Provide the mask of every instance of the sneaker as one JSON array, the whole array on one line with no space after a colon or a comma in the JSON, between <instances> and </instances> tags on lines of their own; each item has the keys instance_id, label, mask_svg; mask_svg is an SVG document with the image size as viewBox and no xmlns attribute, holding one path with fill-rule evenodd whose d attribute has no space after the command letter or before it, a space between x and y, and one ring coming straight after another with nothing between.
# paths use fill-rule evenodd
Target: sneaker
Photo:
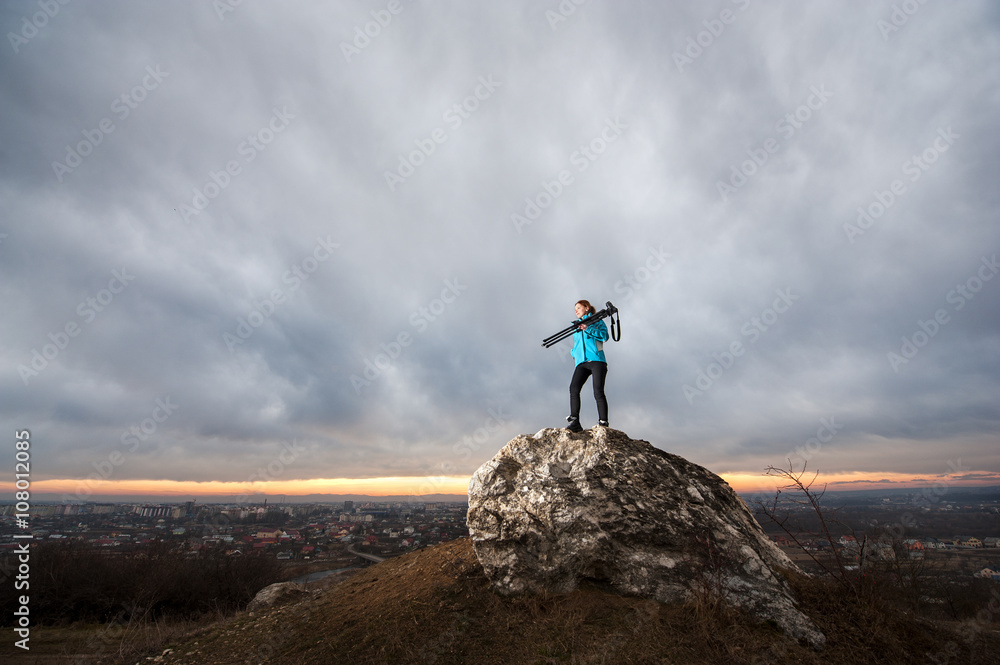
<instances>
[{"instance_id":1,"label":"sneaker","mask_svg":"<svg viewBox=\"0 0 1000 665\"><path fill-rule=\"evenodd\" d=\"M606 420L599 420L598 422L598 426L607 427L609 427L609 422Z\"/></svg>"},{"instance_id":2,"label":"sneaker","mask_svg":"<svg viewBox=\"0 0 1000 665\"><path fill-rule=\"evenodd\" d=\"M575 433L582 432L583 430L578 418L572 416L568 416L566 420L570 424L565 428L568 430Z\"/></svg>"}]
</instances>

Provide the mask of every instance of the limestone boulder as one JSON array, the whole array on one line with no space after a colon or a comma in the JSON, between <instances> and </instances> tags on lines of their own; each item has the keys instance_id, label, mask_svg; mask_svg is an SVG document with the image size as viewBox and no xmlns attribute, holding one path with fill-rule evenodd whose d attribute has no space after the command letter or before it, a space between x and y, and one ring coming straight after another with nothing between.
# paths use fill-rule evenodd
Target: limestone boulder
<instances>
[{"instance_id":1,"label":"limestone boulder","mask_svg":"<svg viewBox=\"0 0 1000 665\"><path fill-rule=\"evenodd\" d=\"M279 604L284 603L308 593L304 585L292 582L283 582L269 585L258 592L250 602L247 607L247 611L258 611Z\"/></svg>"},{"instance_id":2,"label":"limestone boulder","mask_svg":"<svg viewBox=\"0 0 1000 665\"><path fill-rule=\"evenodd\" d=\"M621 592L674 604L710 592L764 620L773 621L790 635L820 649L826 639L811 620L798 610L788 585L776 570L796 567L765 534L742 499L720 477L705 468L613 429L599 427L576 434L563 429L544 429L536 434L517 436L474 473L469 485L468 526L475 550L495 590L505 594L572 591L584 580Z\"/></svg>"}]
</instances>

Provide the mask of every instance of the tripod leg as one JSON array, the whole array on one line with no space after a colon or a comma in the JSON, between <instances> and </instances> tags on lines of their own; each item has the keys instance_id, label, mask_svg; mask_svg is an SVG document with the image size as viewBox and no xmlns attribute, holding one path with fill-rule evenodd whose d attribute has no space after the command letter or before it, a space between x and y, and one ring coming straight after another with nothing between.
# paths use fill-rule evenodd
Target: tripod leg
<instances>
[{"instance_id":1,"label":"tripod leg","mask_svg":"<svg viewBox=\"0 0 1000 665\"><path fill-rule=\"evenodd\" d=\"M553 340L557 341L563 338L568 334L572 334L577 329L578 325L574 323L568 327L548 337L543 340L543 345L547 344Z\"/></svg>"},{"instance_id":2,"label":"tripod leg","mask_svg":"<svg viewBox=\"0 0 1000 665\"><path fill-rule=\"evenodd\" d=\"M544 347L548 348L565 339L569 337L577 331L574 329L568 329L542 342Z\"/></svg>"}]
</instances>

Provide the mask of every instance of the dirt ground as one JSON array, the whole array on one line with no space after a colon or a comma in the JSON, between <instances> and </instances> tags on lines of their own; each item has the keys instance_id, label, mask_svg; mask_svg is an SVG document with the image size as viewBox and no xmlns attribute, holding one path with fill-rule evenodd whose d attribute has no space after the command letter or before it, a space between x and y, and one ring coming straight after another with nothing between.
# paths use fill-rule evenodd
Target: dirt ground
<instances>
[{"instance_id":1,"label":"dirt ground","mask_svg":"<svg viewBox=\"0 0 1000 665\"><path fill-rule=\"evenodd\" d=\"M832 663L911 665L915 662L943 662L977 665L1000 665L1000 639L995 616L988 621L943 622L927 620L887 606L876 598L858 599L827 583L805 577L789 577L802 608L828 637L825 652L816 652L787 638L775 626L759 622L711 598L696 598L684 605L665 605L649 599L623 596L589 585L567 594L504 597L492 592L469 539L465 538L409 553L358 571L350 571L309 584L307 590L263 611L247 612L202 626L184 626L139 657L119 658L107 647L100 654L102 663L162 662L174 665L271 664L275 665L435 663L439 665L521 663L662 663L756 665L785 663L825 665ZM74 661L69 657L37 661L41 665ZM0 656L6 662L33 662L7 659L6 644ZM64 654L83 653L68 646Z\"/></svg>"}]
</instances>

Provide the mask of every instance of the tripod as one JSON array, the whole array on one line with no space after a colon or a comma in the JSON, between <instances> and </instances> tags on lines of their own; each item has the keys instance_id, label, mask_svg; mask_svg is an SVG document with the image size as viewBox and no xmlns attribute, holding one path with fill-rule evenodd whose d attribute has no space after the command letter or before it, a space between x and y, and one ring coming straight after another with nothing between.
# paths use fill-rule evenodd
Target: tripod
<instances>
[{"instance_id":1,"label":"tripod","mask_svg":"<svg viewBox=\"0 0 1000 665\"><path fill-rule=\"evenodd\" d=\"M544 339L542 343L544 347L549 348L554 345L579 331L581 325L590 325L595 322L604 318L611 317L611 338L615 341L620 341L620 315L616 323L615 317L620 312L609 300L605 308L581 320L574 322L566 328Z\"/></svg>"}]
</instances>

